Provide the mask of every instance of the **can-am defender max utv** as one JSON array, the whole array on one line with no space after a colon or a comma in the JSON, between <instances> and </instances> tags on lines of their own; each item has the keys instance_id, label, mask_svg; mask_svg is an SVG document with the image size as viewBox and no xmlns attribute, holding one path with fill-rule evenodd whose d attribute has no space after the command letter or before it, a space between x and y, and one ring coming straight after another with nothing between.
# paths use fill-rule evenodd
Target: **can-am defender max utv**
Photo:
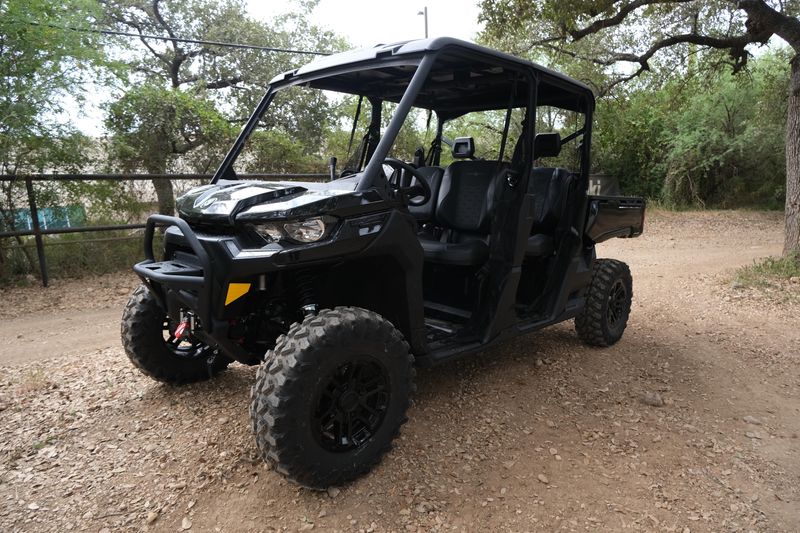
<instances>
[{"instance_id":1,"label":"can-am defender max utv","mask_svg":"<svg viewBox=\"0 0 800 533\"><path fill-rule=\"evenodd\" d=\"M264 459L293 481L315 489L343 483L367 472L385 453L405 421L416 365L431 365L481 350L504 340L573 318L578 336L591 345L608 346L621 339L630 312L632 279L625 263L595 257L595 244L613 237L635 237L643 231L644 201L638 198L587 195L594 96L587 86L536 64L463 41L439 38L380 46L328 56L275 78L210 183L178 198L179 217L151 215L145 231L145 260L133 268L143 281L123 311L122 338L128 356L137 367L156 380L175 384L210 379L234 361L260 366L252 391L250 412L256 443ZM244 172L283 169L275 139L328 120L344 134L318 149L321 161L339 150L340 171L331 157L329 182L256 181ZM408 128L426 129L426 116L431 140L428 150L402 147ZM154 227L165 226L162 259L153 254ZM348 120L326 116L343 109L355 110Z\"/></svg>"}]
</instances>

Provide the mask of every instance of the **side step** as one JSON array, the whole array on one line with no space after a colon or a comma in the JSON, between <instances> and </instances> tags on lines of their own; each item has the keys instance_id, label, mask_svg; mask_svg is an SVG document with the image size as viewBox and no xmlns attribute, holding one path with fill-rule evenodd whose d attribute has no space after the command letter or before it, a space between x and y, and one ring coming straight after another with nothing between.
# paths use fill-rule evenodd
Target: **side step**
<instances>
[{"instance_id":1,"label":"side step","mask_svg":"<svg viewBox=\"0 0 800 533\"><path fill-rule=\"evenodd\" d=\"M426 300L424 303L424 308L446 315L459 318L463 320L468 320L471 316L471 312L466 310Z\"/></svg>"}]
</instances>

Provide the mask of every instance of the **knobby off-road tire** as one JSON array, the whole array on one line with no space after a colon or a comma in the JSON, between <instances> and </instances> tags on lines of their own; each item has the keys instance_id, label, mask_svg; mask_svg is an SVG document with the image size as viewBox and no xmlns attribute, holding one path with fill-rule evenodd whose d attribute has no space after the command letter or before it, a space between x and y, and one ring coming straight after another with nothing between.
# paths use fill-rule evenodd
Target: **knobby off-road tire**
<instances>
[{"instance_id":1,"label":"knobby off-road tire","mask_svg":"<svg viewBox=\"0 0 800 533\"><path fill-rule=\"evenodd\" d=\"M351 306L324 310L293 325L287 334L280 337L259 368L251 393L250 417L256 443L263 459L292 481L309 488L322 489L348 482L368 472L391 447L391 443L407 420L406 413L414 387L413 357L401 334L390 322L373 312Z\"/></svg>"},{"instance_id":2,"label":"knobby off-road tire","mask_svg":"<svg viewBox=\"0 0 800 533\"><path fill-rule=\"evenodd\" d=\"M628 265L621 261L610 259L599 259L594 262L593 269L593 277L590 285L587 290L585 307L575 319L575 328L579 337L586 343L590 345L603 347L612 345L621 338L626 327L630 312L632 297L632 278Z\"/></svg>"},{"instance_id":3,"label":"knobby off-road tire","mask_svg":"<svg viewBox=\"0 0 800 533\"><path fill-rule=\"evenodd\" d=\"M122 343L126 353L133 364L146 375L158 381L175 385L207 380L227 368L231 360L221 355L217 356L209 367L208 360L212 348L190 337L182 342L171 337L170 333L174 332L175 324L171 324L164 309L145 285L140 285L132 294L123 312L121 328Z\"/></svg>"}]
</instances>

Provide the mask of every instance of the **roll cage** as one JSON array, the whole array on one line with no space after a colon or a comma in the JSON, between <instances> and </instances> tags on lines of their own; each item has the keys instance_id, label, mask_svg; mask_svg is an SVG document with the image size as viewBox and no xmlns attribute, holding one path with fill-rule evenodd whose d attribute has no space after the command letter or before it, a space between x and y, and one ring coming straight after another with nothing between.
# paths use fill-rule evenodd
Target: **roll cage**
<instances>
[{"instance_id":1,"label":"roll cage","mask_svg":"<svg viewBox=\"0 0 800 533\"><path fill-rule=\"evenodd\" d=\"M221 179L236 179L233 164L278 91L292 86L305 85L315 88L356 95L369 99L379 114L372 113L371 126L380 119L379 102L392 102L397 104L394 114L382 135L374 136L366 154L366 164L357 187L358 192L375 189L383 195L389 195L388 184L381 167L412 107L429 110L437 115L437 133L429 155L431 164L437 164L441 149L442 129L444 122L474 111L499 110L522 107L527 109L526 124L536 124L536 107L546 105L581 113L586 117L583 126L562 141L567 142L581 135L584 139L580 146L580 181L588 185L591 128L594 99L591 89L579 82L542 66L481 46L451 38L437 38L390 44L327 56L302 67L276 76L213 177L212 184ZM525 127L523 131L522 148L525 169L530 169L537 156L534 152L535 127ZM527 172L521 172L517 179L523 188L527 185ZM507 129L501 142L506 143Z\"/></svg>"}]
</instances>

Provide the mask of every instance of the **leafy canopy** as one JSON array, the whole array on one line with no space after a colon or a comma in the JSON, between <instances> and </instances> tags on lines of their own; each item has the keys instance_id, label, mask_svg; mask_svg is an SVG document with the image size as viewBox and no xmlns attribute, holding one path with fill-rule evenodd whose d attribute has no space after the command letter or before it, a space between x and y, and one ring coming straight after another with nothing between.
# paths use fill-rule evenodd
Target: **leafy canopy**
<instances>
[{"instance_id":1,"label":"leafy canopy","mask_svg":"<svg viewBox=\"0 0 800 533\"><path fill-rule=\"evenodd\" d=\"M61 149L62 141L57 138L75 136L75 130L64 124L61 116L66 94L80 101L84 97L83 80L96 73L90 69L106 64L96 34L68 30L63 28L87 28L99 15L98 5L92 0L67 0L63 2L50 2L46 0L1 0L0 5L0 172L5 173L56 169L63 163L69 163L70 151Z\"/></svg>"}]
</instances>

